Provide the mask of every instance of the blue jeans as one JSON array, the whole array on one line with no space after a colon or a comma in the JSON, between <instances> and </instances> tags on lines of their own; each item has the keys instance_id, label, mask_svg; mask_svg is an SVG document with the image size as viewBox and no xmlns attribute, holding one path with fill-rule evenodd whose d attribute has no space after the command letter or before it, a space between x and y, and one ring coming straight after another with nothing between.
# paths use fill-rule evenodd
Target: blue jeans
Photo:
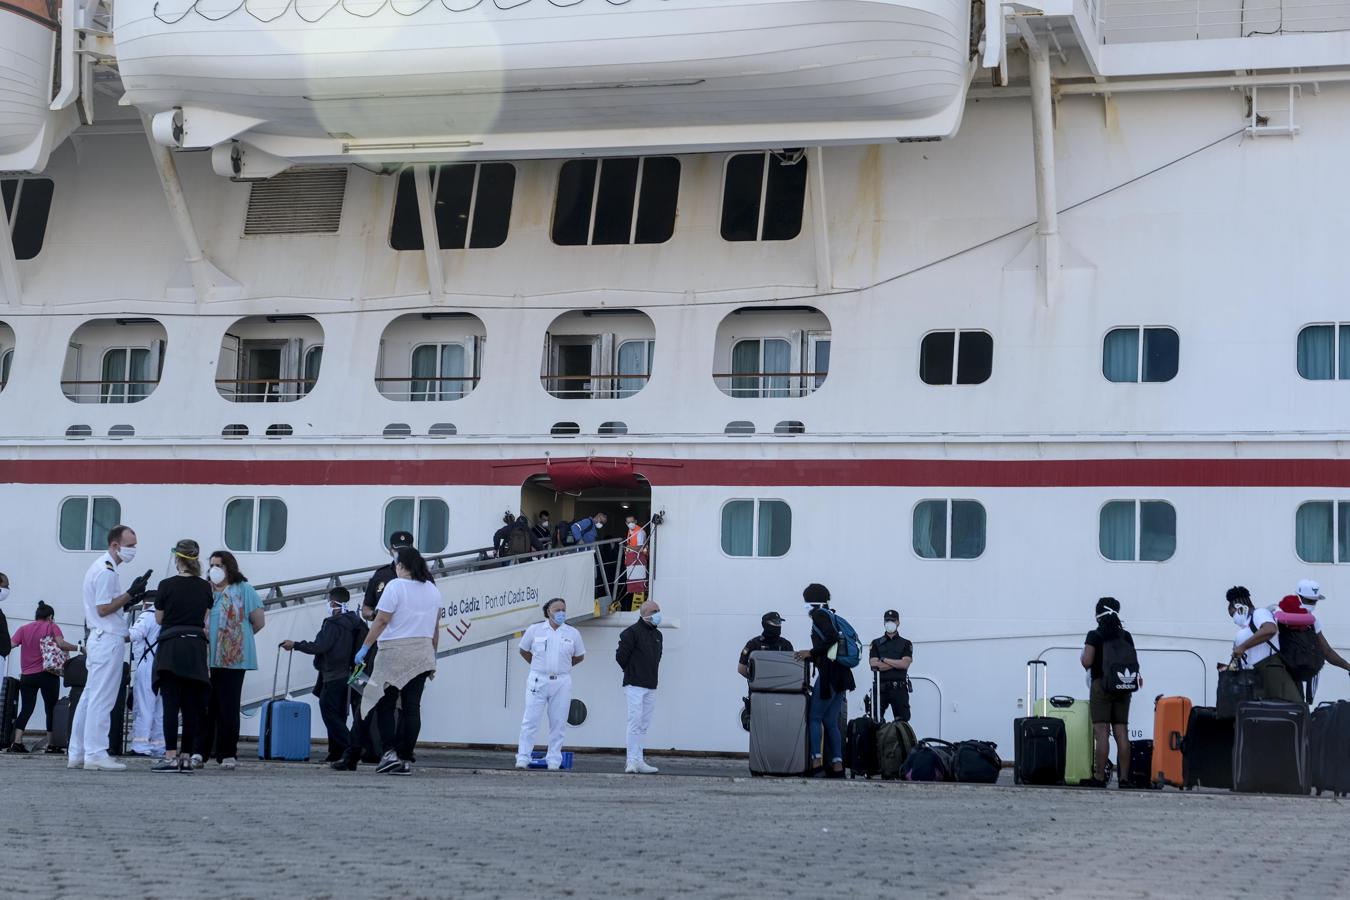
<instances>
[{"instance_id":1,"label":"blue jeans","mask_svg":"<svg viewBox=\"0 0 1350 900\"><path fill-rule=\"evenodd\" d=\"M845 697L844 692L836 692L829 700L822 700L820 679L818 677L812 689L809 717L809 747L813 757L819 756L831 762L842 762L842 737L839 726L839 717ZM826 745L824 754L820 753L823 726Z\"/></svg>"}]
</instances>

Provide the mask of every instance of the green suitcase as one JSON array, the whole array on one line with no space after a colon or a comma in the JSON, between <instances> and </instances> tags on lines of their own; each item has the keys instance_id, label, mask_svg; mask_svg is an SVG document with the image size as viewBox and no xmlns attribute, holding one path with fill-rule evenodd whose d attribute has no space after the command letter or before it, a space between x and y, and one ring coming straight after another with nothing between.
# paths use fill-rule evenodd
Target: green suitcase
<instances>
[{"instance_id":1,"label":"green suitcase","mask_svg":"<svg viewBox=\"0 0 1350 900\"><path fill-rule=\"evenodd\" d=\"M1069 696L1056 695L1047 700L1041 699L1036 702L1033 715L1054 717L1064 721L1066 737L1066 759L1064 781L1065 785L1076 786L1081 780L1093 778L1094 772L1094 742L1088 700L1074 700Z\"/></svg>"}]
</instances>

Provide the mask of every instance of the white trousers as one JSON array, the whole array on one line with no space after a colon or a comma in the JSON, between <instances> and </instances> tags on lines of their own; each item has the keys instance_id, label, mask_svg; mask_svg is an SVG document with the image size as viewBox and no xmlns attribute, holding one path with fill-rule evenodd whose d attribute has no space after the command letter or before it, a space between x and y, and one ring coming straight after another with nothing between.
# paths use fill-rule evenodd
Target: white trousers
<instances>
[{"instance_id":1,"label":"white trousers","mask_svg":"<svg viewBox=\"0 0 1350 900\"><path fill-rule=\"evenodd\" d=\"M123 636L97 630L90 635L86 648L87 670L87 683L80 697L72 724L69 745L69 760L80 761L108 755L112 708L116 701L121 679L126 644Z\"/></svg>"},{"instance_id":2,"label":"white trousers","mask_svg":"<svg viewBox=\"0 0 1350 900\"><path fill-rule=\"evenodd\" d=\"M132 733L132 750L137 753L149 755L162 755L165 751L162 699L152 691L153 658L142 660L133 673L132 680L134 703L134 717Z\"/></svg>"},{"instance_id":3,"label":"white trousers","mask_svg":"<svg viewBox=\"0 0 1350 900\"><path fill-rule=\"evenodd\" d=\"M632 762L644 762L644 750L655 701L655 690L629 685L624 687L627 704L627 761Z\"/></svg>"},{"instance_id":4,"label":"white trousers","mask_svg":"<svg viewBox=\"0 0 1350 900\"><path fill-rule=\"evenodd\" d=\"M517 763L529 763L541 718L547 710L548 728L548 745L546 763L560 767L562 759L562 748L572 694L571 675L559 675L554 680L531 671L526 682L524 712L518 746Z\"/></svg>"}]
</instances>

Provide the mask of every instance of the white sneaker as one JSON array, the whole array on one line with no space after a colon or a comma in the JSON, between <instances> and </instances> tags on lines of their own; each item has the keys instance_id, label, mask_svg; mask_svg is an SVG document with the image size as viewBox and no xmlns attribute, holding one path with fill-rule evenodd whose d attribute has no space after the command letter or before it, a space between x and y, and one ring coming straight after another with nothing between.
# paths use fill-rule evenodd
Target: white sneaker
<instances>
[{"instance_id":1,"label":"white sneaker","mask_svg":"<svg viewBox=\"0 0 1350 900\"><path fill-rule=\"evenodd\" d=\"M552 771L556 771L561 769L561 764L549 763L547 765L547 770Z\"/></svg>"},{"instance_id":2,"label":"white sneaker","mask_svg":"<svg viewBox=\"0 0 1350 900\"><path fill-rule=\"evenodd\" d=\"M82 769L84 766L84 758L72 758L74 757L68 759L67 765L67 769Z\"/></svg>"},{"instance_id":3,"label":"white sneaker","mask_svg":"<svg viewBox=\"0 0 1350 900\"><path fill-rule=\"evenodd\" d=\"M104 755L90 758L85 761L83 768L87 770L122 771L128 767L124 764L113 760L110 756Z\"/></svg>"},{"instance_id":4,"label":"white sneaker","mask_svg":"<svg viewBox=\"0 0 1350 900\"><path fill-rule=\"evenodd\" d=\"M195 769L201 769L204 765L203 757L199 754L192 754L190 758L191 767Z\"/></svg>"},{"instance_id":5,"label":"white sneaker","mask_svg":"<svg viewBox=\"0 0 1350 900\"><path fill-rule=\"evenodd\" d=\"M523 770L528 769L528 762L517 759L514 766L517 769Z\"/></svg>"},{"instance_id":6,"label":"white sneaker","mask_svg":"<svg viewBox=\"0 0 1350 900\"><path fill-rule=\"evenodd\" d=\"M237 760L234 758L226 758L219 763L219 767L224 770L235 770L237 766Z\"/></svg>"},{"instance_id":7,"label":"white sneaker","mask_svg":"<svg viewBox=\"0 0 1350 900\"><path fill-rule=\"evenodd\" d=\"M645 761L638 761L635 765L634 771L639 774L653 774L658 773L659 769L646 763Z\"/></svg>"},{"instance_id":8,"label":"white sneaker","mask_svg":"<svg viewBox=\"0 0 1350 900\"><path fill-rule=\"evenodd\" d=\"M638 774L638 763L633 760L628 760L624 770L625 774Z\"/></svg>"}]
</instances>

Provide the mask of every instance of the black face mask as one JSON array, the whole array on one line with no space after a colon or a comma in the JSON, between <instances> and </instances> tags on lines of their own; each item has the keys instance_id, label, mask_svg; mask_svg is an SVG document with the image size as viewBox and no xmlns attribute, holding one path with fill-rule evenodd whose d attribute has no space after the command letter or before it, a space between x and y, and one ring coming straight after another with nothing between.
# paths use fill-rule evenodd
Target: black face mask
<instances>
[{"instance_id":1,"label":"black face mask","mask_svg":"<svg viewBox=\"0 0 1350 900\"><path fill-rule=\"evenodd\" d=\"M771 639L775 639L781 636L781 626L767 625L763 625L763 637Z\"/></svg>"}]
</instances>

